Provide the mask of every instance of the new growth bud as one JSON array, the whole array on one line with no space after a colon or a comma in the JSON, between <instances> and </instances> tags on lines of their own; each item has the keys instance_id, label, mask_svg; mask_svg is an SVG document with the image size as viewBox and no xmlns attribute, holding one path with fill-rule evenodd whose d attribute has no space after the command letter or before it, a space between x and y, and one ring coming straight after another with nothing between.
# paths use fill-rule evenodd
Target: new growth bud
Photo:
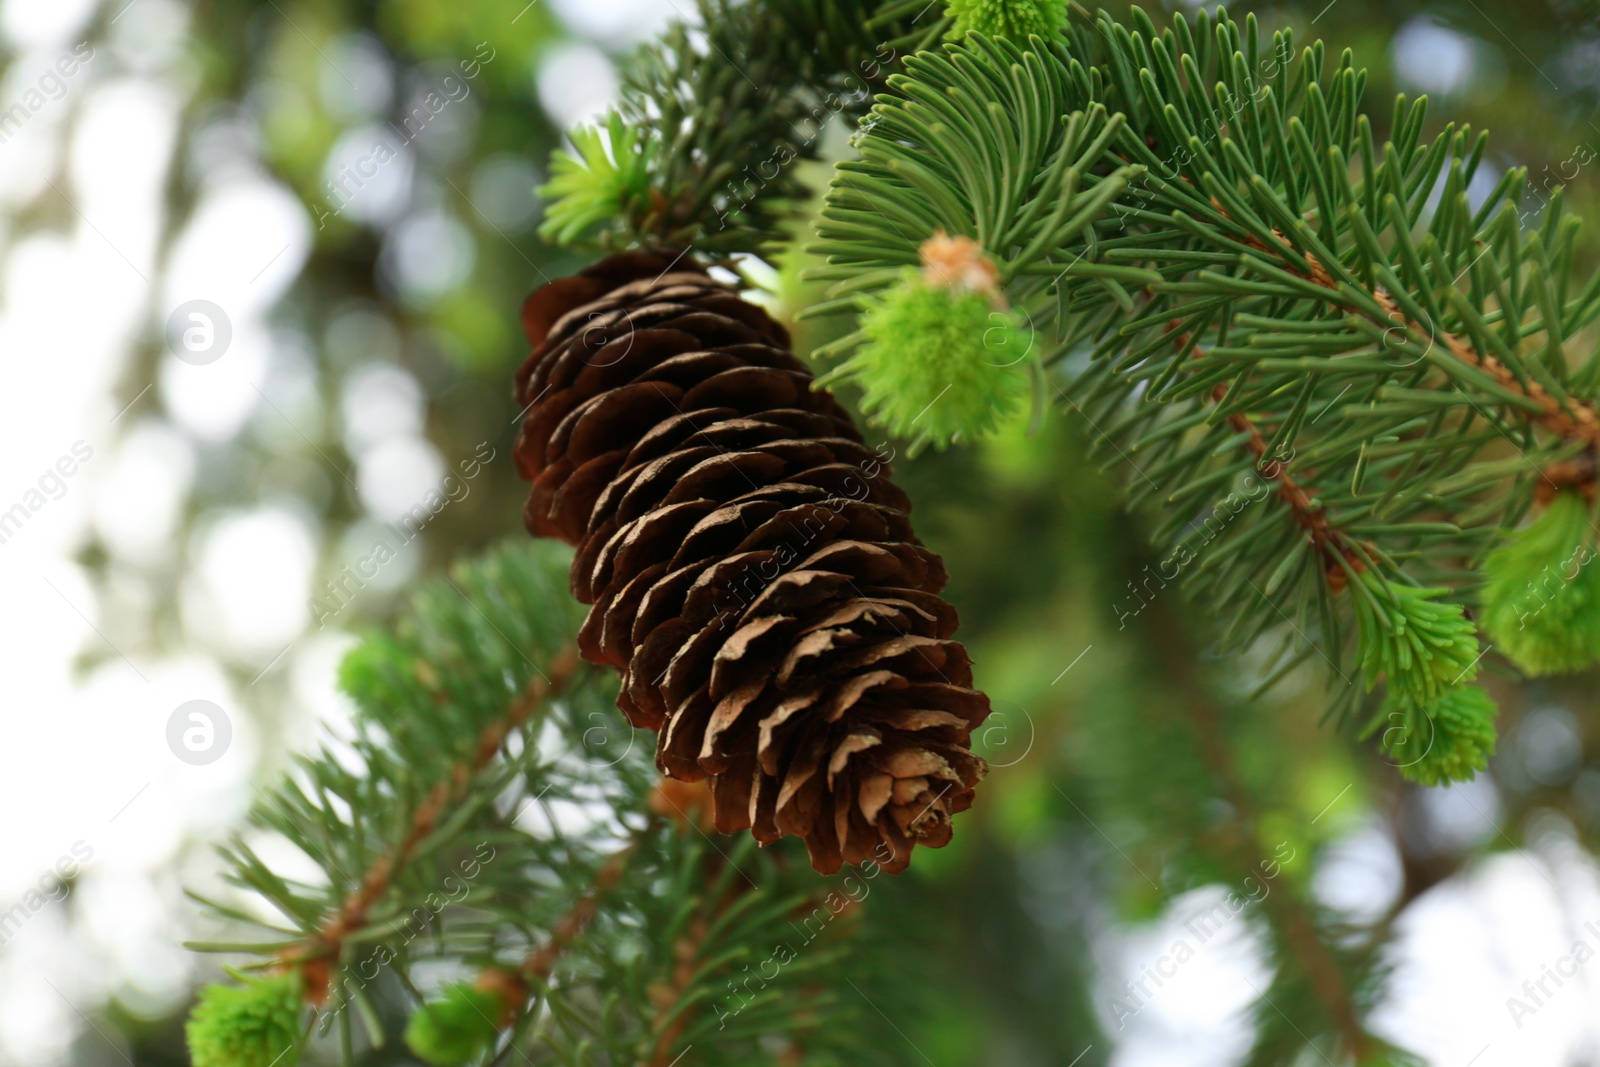
<instances>
[{"instance_id":1,"label":"new growth bud","mask_svg":"<svg viewBox=\"0 0 1600 1067\"><path fill-rule=\"evenodd\" d=\"M1458 604L1440 599L1450 592L1444 588L1423 588L1385 580L1371 569L1362 572L1351 592L1357 618L1360 662L1369 690L1383 677L1392 693L1397 692L1419 706L1432 707L1448 692L1475 678L1480 651L1474 627Z\"/></svg>"},{"instance_id":2,"label":"new growth bud","mask_svg":"<svg viewBox=\"0 0 1600 1067\"><path fill-rule=\"evenodd\" d=\"M1048 40L1060 33L1066 22L1067 6L1064 0L949 0L945 12L956 20L949 34L949 39L961 39L971 32L978 32L993 37L1004 37L1023 44L1031 34Z\"/></svg>"},{"instance_id":3,"label":"new growth bud","mask_svg":"<svg viewBox=\"0 0 1600 1067\"><path fill-rule=\"evenodd\" d=\"M1484 561L1483 626L1501 652L1527 674L1534 676L1577 671L1600 657L1600 569L1593 565L1595 554L1589 504L1578 490L1559 492L1536 521L1511 535Z\"/></svg>"},{"instance_id":4,"label":"new growth bud","mask_svg":"<svg viewBox=\"0 0 1600 1067\"><path fill-rule=\"evenodd\" d=\"M1362 737L1378 735L1379 743L1405 779L1431 786L1470 779L1485 768L1496 747L1495 702L1480 685L1462 685L1446 691L1434 704L1423 706L1402 690L1391 690Z\"/></svg>"},{"instance_id":5,"label":"new growth bud","mask_svg":"<svg viewBox=\"0 0 1600 1067\"><path fill-rule=\"evenodd\" d=\"M445 987L438 998L420 1005L409 1019L405 1032L405 1044L418 1057L434 1067L459 1067L492 1048L500 1032L514 1020L526 993L517 978L507 971L486 970L474 984L454 983Z\"/></svg>"},{"instance_id":6,"label":"new growth bud","mask_svg":"<svg viewBox=\"0 0 1600 1067\"><path fill-rule=\"evenodd\" d=\"M1026 388L1025 362L1033 355L1033 336L1004 304L997 267L970 238L937 233L921 246L922 271L907 271L895 286L865 300L860 327L865 339L855 353L822 381L853 381L863 389L862 409L880 425L912 441L913 451L929 443L941 448L954 441L972 440L991 430L1015 411Z\"/></svg>"},{"instance_id":7,"label":"new growth bud","mask_svg":"<svg viewBox=\"0 0 1600 1067\"><path fill-rule=\"evenodd\" d=\"M262 978L244 978L242 986L214 984L203 990L185 1028L193 1067L291 1067L298 1061L301 1035L299 1021L302 1006L301 985L298 974L293 972Z\"/></svg>"}]
</instances>

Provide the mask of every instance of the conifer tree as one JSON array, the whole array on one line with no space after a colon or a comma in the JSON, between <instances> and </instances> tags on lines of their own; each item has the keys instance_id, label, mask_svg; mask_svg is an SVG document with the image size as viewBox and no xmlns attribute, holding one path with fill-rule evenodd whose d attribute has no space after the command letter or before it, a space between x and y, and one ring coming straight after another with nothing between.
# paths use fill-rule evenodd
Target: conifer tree
<instances>
[{"instance_id":1,"label":"conifer tree","mask_svg":"<svg viewBox=\"0 0 1600 1067\"><path fill-rule=\"evenodd\" d=\"M1313 901L1304 858L1321 831L1279 837L1268 812L1294 807L1271 768L1241 757L1243 736L1295 728L1264 715L1261 694L1315 675L1329 744L1359 738L1370 766L1429 787L1473 778L1496 751L1495 706L1485 676L1579 671L1600 658L1600 590L1593 589L1600 276L1578 273L1579 224L1556 197L1534 208L1523 169L1512 168L1479 203L1467 191L1487 152L1486 136L1448 121L1429 137L1426 100L1370 101L1357 59L1206 9L1159 26L1139 8L1123 19L1050 0L703 0L699 14L635 57L614 110L551 163L544 235L613 256L537 291L522 310L533 354L517 380L530 533L576 546L518 540L421 589L407 615L350 654L340 680L360 709L355 739L306 754L252 815L319 867L311 883L279 875L241 837L222 850L231 883L271 905L271 922L231 898L206 903L259 935L199 947L247 958L240 981L205 994L188 1028L199 1067L283 1066L329 1041L346 1062L395 1040L438 1067L508 1061L625 1064L906 1062L904 1044L865 990L902 989L915 936L862 901L880 877L922 864L985 801L980 739L991 708L940 589L964 564L923 547L906 516L913 498L888 479L889 447L961 451L1015 419L1071 424L1105 459L1135 535L1123 621L1149 612L1145 639L1125 646L1153 696L1090 718L1083 792L1104 812L1165 831L1151 852L1125 852L1161 905L1199 883L1263 887L1251 916L1274 966L1256 1009L1251 1065L1290 1064L1310 1046L1330 1062L1370 1067L1411 1061L1368 1025L1382 988L1385 923L1353 935ZM786 330L736 290L753 288L751 262L805 254L813 263L802 321L830 338L798 362ZM818 209L802 177L821 165L830 123L852 131ZM1204 641L1247 664L1225 685L1196 651ZM1115 997L1112 1026L1153 994ZM1207 819L1210 798L1233 813L1226 826ZM1149 750L1174 755L1152 783Z\"/></svg>"}]
</instances>

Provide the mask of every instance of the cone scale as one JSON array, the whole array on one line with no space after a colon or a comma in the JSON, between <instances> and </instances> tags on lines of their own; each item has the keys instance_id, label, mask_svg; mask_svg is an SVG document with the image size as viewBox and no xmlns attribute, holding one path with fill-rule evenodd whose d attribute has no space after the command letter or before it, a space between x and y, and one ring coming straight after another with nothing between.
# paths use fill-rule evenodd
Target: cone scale
<instances>
[{"instance_id":1,"label":"cone scale","mask_svg":"<svg viewBox=\"0 0 1600 1067\"><path fill-rule=\"evenodd\" d=\"M868 861L903 871L916 844L939 848L951 838L951 816L968 807L987 765L970 751L971 732L989 712L988 699L973 688L969 656L955 640L956 612L937 595L947 579L942 563L911 532L908 497L889 480L886 453L865 445L848 415L793 355L784 327L695 266L650 253L623 253L535 291L523 307L523 325L534 350L517 375L517 396L526 413L515 451L519 472L533 484L525 515L529 532L575 545L571 590L590 610L578 641L585 658L623 673L618 705L633 725L659 731L656 761L663 773L685 782L709 779L718 831L750 830L764 844L790 833L803 838L818 872Z\"/></svg>"}]
</instances>

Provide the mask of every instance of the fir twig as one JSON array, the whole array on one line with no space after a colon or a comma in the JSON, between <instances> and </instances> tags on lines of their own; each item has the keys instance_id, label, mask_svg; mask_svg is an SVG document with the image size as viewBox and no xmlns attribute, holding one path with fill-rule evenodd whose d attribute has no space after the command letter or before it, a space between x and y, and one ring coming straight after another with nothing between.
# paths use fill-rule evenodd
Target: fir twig
<instances>
[{"instance_id":1,"label":"fir twig","mask_svg":"<svg viewBox=\"0 0 1600 1067\"><path fill-rule=\"evenodd\" d=\"M1384 330L1399 325L1431 343L1440 341L1451 356L1467 366L1484 371L1506 392L1525 397L1538 406L1537 421L1556 436L1581 443L1591 449L1600 446L1600 417L1593 402L1572 398L1558 400L1541 382L1519 376L1492 354L1482 353L1451 332L1427 326L1406 314L1392 295L1380 288L1360 291L1367 301L1345 299L1334 302L1340 309L1363 317ZM1324 264L1309 251L1297 254L1305 270L1291 269L1314 285L1335 293L1343 293L1343 286L1332 277ZM1270 231L1280 247L1274 248L1251 233L1241 239L1250 247L1263 252L1293 258L1297 255L1289 240L1278 228ZM1228 218L1227 211L1213 198L1212 204L1223 218ZM1373 313L1374 305L1382 314Z\"/></svg>"},{"instance_id":2,"label":"fir twig","mask_svg":"<svg viewBox=\"0 0 1600 1067\"><path fill-rule=\"evenodd\" d=\"M1337 593L1344 589L1349 571L1360 572L1366 568L1366 559L1351 546L1345 534L1333 525L1327 513L1316 501L1316 491L1298 481L1290 471L1290 461L1277 458L1268 439L1250 416L1241 411L1231 411L1224 419L1243 439L1241 446L1253 459L1253 470L1276 483L1278 495L1324 561L1323 571L1331 591ZM1206 359L1206 352L1194 342L1194 334L1181 329L1182 321L1175 319L1169 323L1173 342L1180 350L1191 350L1195 359ZM1225 402L1230 392L1227 383L1219 383L1212 389L1211 398L1218 406Z\"/></svg>"},{"instance_id":3,"label":"fir twig","mask_svg":"<svg viewBox=\"0 0 1600 1067\"><path fill-rule=\"evenodd\" d=\"M325 998L330 982L330 970L340 957L346 941L366 926L371 908L389 892L395 876L402 870L420 846L451 815L454 805L469 795L474 779L493 762L511 732L527 724L538 709L564 692L577 666L577 649L571 645L552 659L549 676L536 675L507 709L504 717L482 728L471 760L458 763L448 776L433 786L411 813L408 831L392 851L379 857L360 880L359 887L348 896L340 908L303 942L284 949L278 956L283 965L300 969L308 1000L317 1005Z\"/></svg>"}]
</instances>

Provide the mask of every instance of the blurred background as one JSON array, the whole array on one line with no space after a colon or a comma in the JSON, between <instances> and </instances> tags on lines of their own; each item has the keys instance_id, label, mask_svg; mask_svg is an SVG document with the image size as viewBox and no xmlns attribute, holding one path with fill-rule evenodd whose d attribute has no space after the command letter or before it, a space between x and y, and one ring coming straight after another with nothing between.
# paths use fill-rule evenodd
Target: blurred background
<instances>
[{"instance_id":1,"label":"blurred background","mask_svg":"<svg viewBox=\"0 0 1600 1067\"><path fill-rule=\"evenodd\" d=\"M183 1063L182 1015L217 963L181 948L202 922L182 890L215 884L212 851L288 757L348 715L333 674L354 633L383 622L416 577L520 532L521 487L508 461L521 296L583 261L539 241L536 189L563 129L604 110L631 49L692 9L689 0L110 0L3 0L0 10L0 649L0 1065ZM1130 582L1153 561L1102 475L1084 460L1078 429L1053 415L1033 438L1016 425L980 447L900 463L923 539L946 557L979 678L998 708L978 741L996 769L952 846L895 883L883 899L905 930L921 1014L899 1020L909 1064L1193 1066L1242 1063L1256 1021L1249 1011L1294 952L1263 929L1294 929L1294 908L1348 931L1340 950L1381 956L1381 982L1365 991L1389 1035L1443 1067L1600 1066L1600 762L1600 713L1593 676L1532 684L1492 677L1503 715L1501 748L1486 777L1445 791L1409 787L1349 734L1318 724L1320 681L1293 677L1265 702L1243 703L1251 665L1210 655L1206 627L1173 588L1133 615ZM1232 8L1357 53L1381 137L1392 92L1429 93L1433 131L1453 120L1491 129L1492 179L1514 165L1596 217L1600 17L1590 0L1317 1ZM1225 734L1253 811L1189 774L1196 745ZM768 270L773 308L790 314L816 295L795 278L799 255ZM1223 829L1249 825L1251 869ZM1600 229L1590 229L1583 256L1600 259Z\"/></svg>"}]
</instances>

